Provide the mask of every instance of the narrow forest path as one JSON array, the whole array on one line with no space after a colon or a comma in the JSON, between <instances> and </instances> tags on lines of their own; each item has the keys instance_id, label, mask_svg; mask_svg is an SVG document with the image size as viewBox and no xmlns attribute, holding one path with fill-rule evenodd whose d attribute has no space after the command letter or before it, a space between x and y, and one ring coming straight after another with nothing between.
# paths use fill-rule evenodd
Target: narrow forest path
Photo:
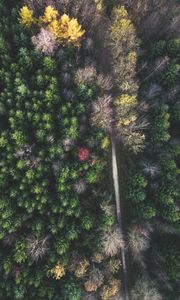
<instances>
[{"instance_id":1,"label":"narrow forest path","mask_svg":"<svg viewBox=\"0 0 180 300\"><path fill-rule=\"evenodd\" d=\"M108 41L107 35L111 22L110 17L104 16L104 18L100 18L99 27L101 30L100 35L97 36L97 47L101 55L99 57L99 62L103 72L105 74L112 76L113 73L111 61L112 56L111 55L111 51L107 41ZM113 129L110 135L111 141L111 173L114 195L115 193L116 209L117 221L120 228L123 233L122 223L123 224L122 220L121 197L120 186L122 181L119 178L118 169L119 160L117 160L117 154L116 156L117 148L115 134ZM125 249L122 249L121 254L122 265L123 271L123 289L124 291L123 296L123 300L130 300L129 294L128 281L128 276ZM113 96L117 95L118 87L113 79L114 87L112 92Z\"/></svg>"},{"instance_id":2,"label":"narrow forest path","mask_svg":"<svg viewBox=\"0 0 180 300\"><path fill-rule=\"evenodd\" d=\"M122 232L123 232L122 223L122 215L121 204L120 187L120 183L119 178L117 161L116 150L116 142L115 138L111 137L112 157L112 173L114 188L115 197L116 205L116 211L118 224ZM121 252L121 256L123 272L123 277L124 291L123 300L130 300L129 294L128 279L127 267L126 258L125 249L122 249Z\"/></svg>"}]
</instances>

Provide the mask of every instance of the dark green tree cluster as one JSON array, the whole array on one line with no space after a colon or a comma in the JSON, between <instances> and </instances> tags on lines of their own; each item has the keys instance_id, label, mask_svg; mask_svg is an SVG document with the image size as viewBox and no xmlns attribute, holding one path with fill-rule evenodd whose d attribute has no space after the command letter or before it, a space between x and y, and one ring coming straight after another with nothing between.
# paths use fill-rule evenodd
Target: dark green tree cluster
<instances>
[{"instance_id":1,"label":"dark green tree cluster","mask_svg":"<svg viewBox=\"0 0 180 300\"><path fill-rule=\"evenodd\" d=\"M129 173L129 179L127 187L127 197L131 206L131 215L135 222L148 222L149 226L155 231L155 241L152 239L151 245L153 250L158 244L158 253L154 252L150 256L150 252L146 252L145 258L150 270L153 270L152 279L156 278L158 283L167 299L174 299L178 295L179 277L179 247L173 243L174 236L179 239L180 220L179 199L180 188L179 181L179 161L180 157L179 134L180 119L179 110L179 96L180 62L179 58L180 48L180 39L175 39L161 40L152 44L149 51L145 53L149 59L146 67L143 72L140 94L142 101L139 105L148 116L149 122L149 127L146 142L146 146L144 150L140 155L136 156L136 161L133 165L133 169ZM155 274L163 262L165 267L158 277ZM153 228L157 221L159 225ZM164 282L162 278L167 278ZM167 241L169 241L166 247Z\"/></svg>"},{"instance_id":2,"label":"dark green tree cluster","mask_svg":"<svg viewBox=\"0 0 180 300\"><path fill-rule=\"evenodd\" d=\"M20 299L69 299L80 300L82 296L82 289L80 280L66 274L61 282L52 277L52 270L59 261L65 269L70 263L70 256L74 250L87 255L93 255L99 246L98 241L95 237L99 230L104 230L115 223L114 213L107 213L100 207L108 197L108 153L109 145L107 135L103 129L92 127L90 123L90 103L101 93L98 88L87 84L77 84L74 79L76 70L79 66L78 59L83 62L83 56L78 57L80 51L75 49L71 46L59 49L55 57L45 56L32 45L30 32L19 23L18 14L21 2L17 5L12 1L5 2L1 0L0 5L0 150L0 275L0 297L5 300Z\"/></svg>"}]
</instances>

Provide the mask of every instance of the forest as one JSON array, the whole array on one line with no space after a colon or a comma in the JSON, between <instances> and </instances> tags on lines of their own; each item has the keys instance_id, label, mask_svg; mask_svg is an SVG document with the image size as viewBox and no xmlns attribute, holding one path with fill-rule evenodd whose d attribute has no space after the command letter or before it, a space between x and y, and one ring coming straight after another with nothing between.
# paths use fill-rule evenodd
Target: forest
<instances>
[{"instance_id":1,"label":"forest","mask_svg":"<svg viewBox=\"0 0 180 300\"><path fill-rule=\"evenodd\" d=\"M180 300L180 112L180 0L0 0L0 300Z\"/></svg>"}]
</instances>

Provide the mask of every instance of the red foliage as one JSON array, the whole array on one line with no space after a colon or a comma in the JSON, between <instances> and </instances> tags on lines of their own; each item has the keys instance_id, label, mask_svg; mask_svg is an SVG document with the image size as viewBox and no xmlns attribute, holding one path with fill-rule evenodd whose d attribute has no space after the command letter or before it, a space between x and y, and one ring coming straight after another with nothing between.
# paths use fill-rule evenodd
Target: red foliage
<instances>
[{"instance_id":1,"label":"red foliage","mask_svg":"<svg viewBox=\"0 0 180 300\"><path fill-rule=\"evenodd\" d=\"M84 147L80 148L78 150L78 157L80 161L85 161L89 159L90 153L89 149Z\"/></svg>"}]
</instances>

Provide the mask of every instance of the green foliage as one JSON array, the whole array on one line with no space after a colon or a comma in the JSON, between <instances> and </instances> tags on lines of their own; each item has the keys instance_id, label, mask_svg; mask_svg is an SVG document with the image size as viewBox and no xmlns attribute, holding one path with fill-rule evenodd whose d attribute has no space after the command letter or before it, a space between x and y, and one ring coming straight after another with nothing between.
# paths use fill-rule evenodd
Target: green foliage
<instances>
[{"instance_id":1,"label":"green foliage","mask_svg":"<svg viewBox=\"0 0 180 300\"><path fill-rule=\"evenodd\" d=\"M14 255L14 260L16 263L20 263L25 262L27 258L27 254L26 245L25 241L18 241L15 246Z\"/></svg>"},{"instance_id":2,"label":"green foliage","mask_svg":"<svg viewBox=\"0 0 180 300\"><path fill-rule=\"evenodd\" d=\"M170 39L169 41L161 40L158 41L153 44L151 49L151 53L152 57L163 56L167 54L168 56L173 57L179 57L180 47L180 43L179 39Z\"/></svg>"},{"instance_id":3,"label":"green foliage","mask_svg":"<svg viewBox=\"0 0 180 300\"><path fill-rule=\"evenodd\" d=\"M149 275L160 284L163 293L163 299L176 299L179 282L179 251L176 243L180 226L179 197L179 156L180 158L178 133L179 123L179 89L178 84L180 76L179 69L179 54L180 40L176 38L156 41L145 54L142 64L147 62L147 69L142 70L141 74L142 78L140 93L144 101L144 95L148 95L149 101L144 111L148 112L149 126L145 147L143 153L135 158L128 176L129 180L127 186L127 198L131 206L131 216L137 227L145 221L150 231L154 228L154 224L158 224L153 231L151 243L153 250L158 245L159 252L152 255L152 262L149 252L142 256L138 264L140 268L146 270ZM133 299L145 297L140 290L133 290ZM162 221L162 226L161 237L157 232ZM153 292L146 296L153 299ZM155 300L159 297L155 292ZM144 102L142 102L143 110L144 108ZM143 182L147 183L143 187Z\"/></svg>"},{"instance_id":4,"label":"green foliage","mask_svg":"<svg viewBox=\"0 0 180 300\"><path fill-rule=\"evenodd\" d=\"M103 213L101 210L101 218L97 220L96 213L100 211L100 202L95 200L100 196L101 186L107 176L108 152L106 145L101 148L102 140L107 141L107 136L103 131L89 127L90 112L89 108L92 100L98 97L102 92L100 87L81 85L76 85L73 77L85 56L71 46L64 47L52 57L42 54L40 50L34 49L29 30L20 25L18 19L19 3L0 1L0 30L0 79L1 83L0 92L0 233L2 271L0 271L0 294L3 299L45 299L49 300L56 299L82 299L81 288L70 278L66 283L62 280L62 286L55 278L49 277L49 272L57 263L60 259L64 266L68 265L71 254L75 249L80 253L88 253L94 246L94 236L97 230L104 225ZM79 162L78 149L82 147L89 147L90 157L86 162ZM87 187L83 194L78 194L73 187L81 179ZM72 79L66 83L66 77L70 72ZM81 131L81 127L87 127L86 134ZM62 59L60 54L61 50L64 54ZM97 194L93 192L99 187Z\"/></svg>"},{"instance_id":5,"label":"green foliage","mask_svg":"<svg viewBox=\"0 0 180 300\"><path fill-rule=\"evenodd\" d=\"M178 101L177 104L176 102L172 108L172 118L174 122L179 122L180 120L180 104Z\"/></svg>"},{"instance_id":6,"label":"green foliage","mask_svg":"<svg viewBox=\"0 0 180 300\"><path fill-rule=\"evenodd\" d=\"M167 85L168 86L174 85L178 83L180 79L180 64L175 62L173 62L168 68L166 72L165 73L162 77L163 83Z\"/></svg>"},{"instance_id":7,"label":"green foliage","mask_svg":"<svg viewBox=\"0 0 180 300\"><path fill-rule=\"evenodd\" d=\"M171 39L173 40L169 40L167 43L167 51L169 55L173 57L178 57L179 59L180 51L180 39Z\"/></svg>"},{"instance_id":8,"label":"green foliage","mask_svg":"<svg viewBox=\"0 0 180 300\"><path fill-rule=\"evenodd\" d=\"M169 121L170 115L168 111L169 111L169 107L167 105L163 105L160 107L155 108L152 112L153 117L152 119L152 123L151 136L152 142L156 145L167 142L170 138L170 134L169 134L168 130L170 126L170 122Z\"/></svg>"},{"instance_id":9,"label":"green foliage","mask_svg":"<svg viewBox=\"0 0 180 300\"><path fill-rule=\"evenodd\" d=\"M89 230L93 228L94 221L92 217L87 215L88 216L84 216L82 219L82 226L85 230Z\"/></svg>"},{"instance_id":10,"label":"green foliage","mask_svg":"<svg viewBox=\"0 0 180 300\"><path fill-rule=\"evenodd\" d=\"M56 248L57 254L61 255L65 254L68 250L69 249L69 245L68 241L62 238L58 240L56 244Z\"/></svg>"},{"instance_id":11,"label":"green foliage","mask_svg":"<svg viewBox=\"0 0 180 300\"><path fill-rule=\"evenodd\" d=\"M80 286L75 282L71 279L70 278L69 282L67 282L64 284L62 293L63 297L62 299L67 300L81 300L82 294L82 290Z\"/></svg>"},{"instance_id":12,"label":"green foliage","mask_svg":"<svg viewBox=\"0 0 180 300\"><path fill-rule=\"evenodd\" d=\"M175 246L172 245L172 247L168 247L168 248L165 254L166 260L166 265L169 277L170 277L172 281L174 280L178 282L179 282L180 278L180 254L179 249Z\"/></svg>"},{"instance_id":13,"label":"green foliage","mask_svg":"<svg viewBox=\"0 0 180 300\"><path fill-rule=\"evenodd\" d=\"M148 206L144 204L144 205L141 206L141 204L138 208L137 213L139 217L139 219L144 218L142 219L149 220L156 216L157 215L157 211L155 207L151 206Z\"/></svg>"},{"instance_id":14,"label":"green foliage","mask_svg":"<svg viewBox=\"0 0 180 300\"><path fill-rule=\"evenodd\" d=\"M153 44L151 50L151 55L154 57L164 55L166 51L166 41L162 40L159 41L154 43Z\"/></svg>"},{"instance_id":15,"label":"green foliage","mask_svg":"<svg viewBox=\"0 0 180 300\"><path fill-rule=\"evenodd\" d=\"M129 200L133 203L139 203L145 200L146 196L145 190L147 186L148 182L147 181L142 174L133 172L130 176L129 179L128 197Z\"/></svg>"},{"instance_id":16,"label":"green foliage","mask_svg":"<svg viewBox=\"0 0 180 300\"><path fill-rule=\"evenodd\" d=\"M26 292L25 288L21 286L20 287L16 287L14 293L15 299L20 300L24 299Z\"/></svg>"}]
</instances>

